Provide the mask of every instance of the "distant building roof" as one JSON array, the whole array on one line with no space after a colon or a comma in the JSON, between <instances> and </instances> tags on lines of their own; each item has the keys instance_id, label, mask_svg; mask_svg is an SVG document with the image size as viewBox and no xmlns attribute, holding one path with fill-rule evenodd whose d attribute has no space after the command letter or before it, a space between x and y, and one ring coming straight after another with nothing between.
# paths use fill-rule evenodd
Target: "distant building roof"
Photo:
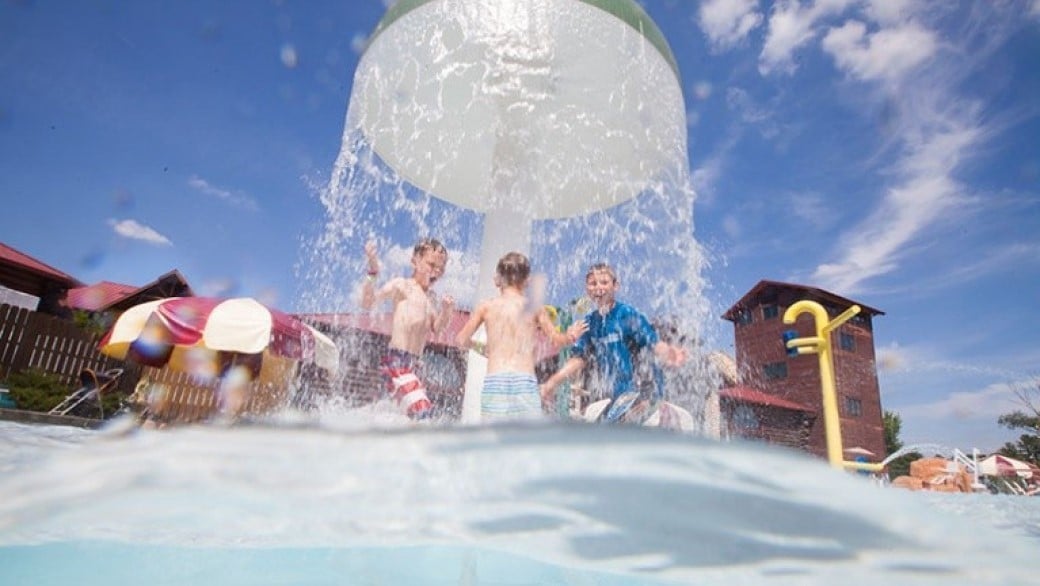
<instances>
[{"instance_id":1,"label":"distant building roof","mask_svg":"<svg viewBox=\"0 0 1040 586\"><path fill-rule=\"evenodd\" d=\"M130 296L139 289L139 287L106 281L102 281L91 285L70 290L68 296L68 304L70 308L91 311L102 311L113 304L123 300Z\"/></svg>"},{"instance_id":2,"label":"distant building roof","mask_svg":"<svg viewBox=\"0 0 1040 586\"><path fill-rule=\"evenodd\" d=\"M194 296L194 292L179 271L171 270L146 285L136 286L104 281L88 286L71 289L68 295L68 304L70 308L96 312L114 310L124 310L134 305L161 298Z\"/></svg>"},{"instance_id":3,"label":"distant building roof","mask_svg":"<svg viewBox=\"0 0 1040 586\"><path fill-rule=\"evenodd\" d=\"M767 295L772 290L787 290L800 291L811 297L845 307L849 307L853 305L858 305L864 313L872 315L884 315L884 312L862 303L830 292L819 288L805 285L766 280L761 280L722 315L723 319L734 321L737 316L737 312L751 304L754 299Z\"/></svg>"},{"instance_id":4,"label":"distant building roof","mask_svg":"<svg viewBox=\"0 0 1040 586\"><path fill-rule=\"evenodd\" d=\"M719 393L720 398L733 400L746 403L750 403L765 406L814 413L814 409L795 402L771 395L746 386L733 386L721 390Z\"/></svg>"},{"instance_id":5,"label":"distant building roof","mask_svg":"<svg viewBox=\"0 0 1040 586\"><path fill-rule=\"evenodd\" d=\"M0 284L10 289L39 297L43 296L47 291L48 285L66 289L83 285L78 279L8 245L0 243Z\"/></svg>"}]
</instances>

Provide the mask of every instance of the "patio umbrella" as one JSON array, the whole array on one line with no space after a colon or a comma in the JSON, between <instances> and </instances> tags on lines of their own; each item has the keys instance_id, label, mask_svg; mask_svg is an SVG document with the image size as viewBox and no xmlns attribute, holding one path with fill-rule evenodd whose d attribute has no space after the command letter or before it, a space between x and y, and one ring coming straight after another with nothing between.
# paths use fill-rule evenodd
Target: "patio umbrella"
<instances>
[{"instance_id":1,"label":"patio umbrella","mask_svg":"<svg viewBox=\"0 0 1040 586\"><path fill-rule=\"evenodd\" d=\"M994 476L1017 476L1027 479L1033 477L1033 467L1025 462L998 454L994 454L978 462L978 470L980 474Z\"/></svg>"},{"instance_id":2,"label":"patio umbrella","mask_svg":"<svg viewBox=\"0 0 1040 586\"><path fill-rule=\"evenodd\" d=\"M333 373L338 365L338 350L332 340L312 327L289 315L268 307L251 298L182 297L157 300L132 307L121 315L100 342L100 351L109 356L155 367L166 367L203 378L221 378L233 367L245 368L250 378L262 382L272 382L284 378L296 362L309 362Z\"/></svg>"}]
</instances>

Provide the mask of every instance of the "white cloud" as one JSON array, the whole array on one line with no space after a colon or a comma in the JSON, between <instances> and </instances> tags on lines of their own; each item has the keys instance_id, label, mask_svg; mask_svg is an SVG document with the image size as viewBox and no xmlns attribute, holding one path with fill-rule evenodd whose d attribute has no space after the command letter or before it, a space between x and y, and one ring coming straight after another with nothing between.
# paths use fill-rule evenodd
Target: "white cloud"
<instances>
[{"instance_id":1,"label":"white cloud","mask_svg":"<svg viewBox=\"0 0 1040 586\"><path fill-rule=\"evenodd\" d=\"M713 49L722 50L735 46L745 39L748 34L762 23L764 17L757 10L757 0L707 0L701 4L698 14L698 23L701 29L708 38Z\"/></svg>"},{"instance_id":2,"label":"white cloud","mask_svg":"<svg viewBox=\"0 0 1040 586\"><path fill-rule=\"evenodd\" d=\"M132 219L119 220L115 219L109 219L108 223L113 229L115 233L122 237L147 242L151 244L166 246L172 245L172 242L165 236L148 226L139 223Z\"/></svg>"},{"instance_id":3,"label":"white cloud","mask_svg":"<svg viewBox=\"0 0 1040 586\"><path fill-rule=\"evenodd\" d=\"M809 193L791 195L789 210L799 219L818 229L830 226L835 220L836 215L831 206L820 194Z\"/></svg>"},{"instance_id":4,"label":"white cloud","mask_svg":"<svg viewBox=\"0 0 1040 586\"><path fill-rule=\"evenodd\" d=\"M1040 0L1032 0L1029 10L1029 16L1040 18Z\"/></svg>"},{"instance_id":5,"label":"white cloud","mask_svg":"<svg viewBox=\"0 0 1040 586\"><path fill-rule=\"evenodd\" d=\"M896 168L903 180L887 190L878 208L844 237L838 262L821 264L812 277L824 287L847 294L855 294L860 284L868 279L890 272L898 266L898 259L903 247L956 203L962 194L962 188L953 176L954 169L970 155L983 131L970 120L932 109L920 113L919 125L905 131L904 139L908 144L908 153ZM933 126L946 127L937 130Z\"/></svg>"},{"instance_id":6,"label":"white cloud","mask_svg":"<svg viewBox=\"0 0 1040 586\"><path fill-rule=\"evenodd\" d=\"M924 6L919 0L869 0L865 3L864 11L871 20L876 22L883 26L904 23L920 9Z\"/></svg>"},{"instance_id":7,"label":"white cloud","mask_svg":"<svg viewBox=\"0 0 1040 586\"><path fill-rule=\"evenodd\" d=\"M193 188L207 195L215 197L237 207L254 211L258 209L257 201L245 194L237 194L227 190L213 186L207 181L194 175L189 178L188 184Z\"/></svg>"},{"instance_id":8,"label":"white cloud","mask_svg":"<svg viewBox=\"0 0 1040 586\"><path fill-rule=\"evenodd\" d=\"M951 392L935 402L901 407L898 411L901 417L937 420L950 419L954 420L977 419L995 421L999 416L1021 408L1014 393L1014 383L1001 383L989 385L979 390Z\"/></svg>"},{"instance_id":9,"label":"white cloud","mask_svg":"<svg viewBox=\"0 0 1040 586\"><path fill-rule=\"evenodd\" d=\"M866 24L856 21L849 21L840 27L830 29L823 39L822 48L833 57L838 67L855 78L866 81L896 81L934 55L938 44L933 33L913 23L894 28L883 29L873 34L867 34Z\"/></svg>"},{"instance_id":10,"label":"white cloud","mask_svg":"<svg viewBox=\"0 0 1040 586\"><path fill-rule=\"evenodd\" d=\"M793 57L794 52L812 40L817 34L814 28L821 20L840 14L852 4L852 0L817 0L803 5L797 0L781 0L775 5L768 22L768 28L765 43L759 56L759 71L763 76L774 72L791 73L796 69Z\"/></svg>"}]
</instances>

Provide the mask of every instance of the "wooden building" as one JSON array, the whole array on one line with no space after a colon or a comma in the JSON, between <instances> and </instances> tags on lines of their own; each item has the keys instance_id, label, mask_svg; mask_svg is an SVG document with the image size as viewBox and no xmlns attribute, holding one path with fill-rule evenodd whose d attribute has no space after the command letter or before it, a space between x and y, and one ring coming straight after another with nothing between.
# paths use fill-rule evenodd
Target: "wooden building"
<instances>
[{"instance_id":1,"label":"wooden building","mask_svg":"<svg viewBox=\"0 0 1040 586\"><path fill-rule=\"evenodd\" d=\"M68 317L69 312L66 302L67 290L83 285L78 279L0 241L0 287L25 295L27 299L35 298L37 302L35 307L21 306L44 313L61 317Z\"/></svg>"},{"instance_id":2,"label":"wooden building","mask_svg":"<svg viewBox=\"0 0 1040 586\"><path fill-rule=\"evenodd\" d=\"M799 300L810 300L821 304L832 319L854 305L860 305L861 312L833 332L831 343L843 446L863 448L881 457L885 454L881 403L876 367L872 318L885 314L880 310L815 287L766 280L762 280L721 316L734 324L735 356L741 387L722 390L720 394L724 418L736 434L800 448L825 458L827 452L823 418L821 385L818 359L816 354L789 356L783 341L784 330L795 330L798 337L815 336L816 326L811 315L802 314L794 324L783 324L784 311Z\"/></svg>"}]
</instances>

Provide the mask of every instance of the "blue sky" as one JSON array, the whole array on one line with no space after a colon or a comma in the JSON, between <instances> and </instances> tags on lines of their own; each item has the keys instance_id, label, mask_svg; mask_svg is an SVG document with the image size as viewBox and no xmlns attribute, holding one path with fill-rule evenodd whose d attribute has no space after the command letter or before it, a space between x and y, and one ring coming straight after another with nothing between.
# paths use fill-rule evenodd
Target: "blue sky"
<instances>
[{"instance_id":1,"label":"blue sky","mask_svg":"<svg viewBox=\"0 0 1040 586\"><path fill-rule=\"evenodd\" d=\"M998 416L1015 408L1014 391L1040 376L1040 140L1040 0L1000 1L807 0L782 2L657 0L641 2L664 33L678 61L686 99L696 235L709 256L705 276L720 348L732 353L732 326L716 317L762 278L813 284L887 312L875 321L883 407L903 416L903 441L992 449L1017 436L995 424ZM339 150L352 78L364 41L387 7L377 0L226 3L7 0L0 4L0 188L7 212L0 240L90 283L103 280L142 285L177 267L200 294L256 296L291 312L301 295L297 272L302 244L319 232L324 212L317 198Z\"/></svg>"}]
</instances>

